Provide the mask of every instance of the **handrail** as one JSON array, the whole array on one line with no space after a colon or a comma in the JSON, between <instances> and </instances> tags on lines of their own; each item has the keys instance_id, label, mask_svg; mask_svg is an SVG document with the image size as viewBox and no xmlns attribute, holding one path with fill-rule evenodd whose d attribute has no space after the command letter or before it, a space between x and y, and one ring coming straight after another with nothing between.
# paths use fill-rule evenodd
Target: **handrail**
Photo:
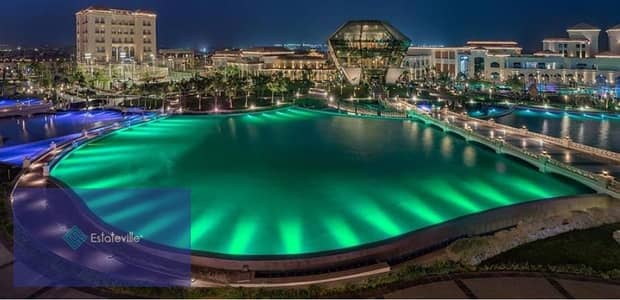
<instances>
[{"instance_id":1,"label":"handrail","mask_svg":"<svg viewBox=\"0 0 620 300\"><path fill-rule=\"evenodd\" d=\"M339 108L340 110L355 114L362 116L384 117L395 118L406 119L407 117L406 112L396 111L380 111L372 110L361 107L351 107L351 105L340 103L340 105L330 104L330 107L335 108Z\"/></svg>"},{"instance_id":2,"label":"handrail","mask_svg":"<svg viewBox=\"0 0 620 300\"><path fill-rule=\"evenodd\" d=\"M571 149L589 153L590 154L620 162L620 153L615 152L594 147L571 141L572 140L553 137L546 135L521 129L506 125L496 123L491 120L479 120L466 115L459 115L453 112L448 111L446 114L464 119L471 122L471 121L483 123L486 122L487 125L516 133L526 134L540 139L544 141Z\"/></svg>"},{"instance_id":3,"label":"handrail","mask_svg":"<svg viewBox=\"0 0 620 300\"><path fill-rule=\"evenodd\" d=\"M445 121L434 117L429 114L424 113L414 110L412 115L416 118L422 121L434 124L442 128L446 128L451 131L460 135L467 139L473 138L496 149L499 149L504 151L509 150L518 154L529 158L533 160L538 161L546 167L554 167L578 177L583 181L587 181L591 184L597 186L602 189L611 192L615 196L620 195L620 186L616 180L612 177L598 174L575 167L552 158L545 154L541 153L534 153L505 142L500 139L496 139L488 137L477 132L472 128L462 128L454 124L449 121ZM452 113L448 113L448 115L461 118L462 116ZM514 131L514 128L507 126L507 130ZM477 119L476 122L486 122ZM467 127L470 122L464 122ZM560 143L561 147L566 144Z\"/></svg>"}]
</instances>

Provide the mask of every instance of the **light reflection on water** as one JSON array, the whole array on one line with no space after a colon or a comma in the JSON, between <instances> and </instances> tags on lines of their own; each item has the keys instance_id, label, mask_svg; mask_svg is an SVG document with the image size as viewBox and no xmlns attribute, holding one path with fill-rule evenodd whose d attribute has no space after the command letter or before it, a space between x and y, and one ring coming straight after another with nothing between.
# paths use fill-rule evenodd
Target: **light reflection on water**
<instances>
[{"instance_id":1,"label":"light reflection on water","mask_svg":"<svg viewBox=\"0 0 620 300\"><path fill-rule=\"evenodd\" d=\"M97 111L88 113L80 112L65 112L54 115L39 115L28 118L0 118L0 147L12 146L44 140L81 132L84 129L89 129L106 125L122 120L123 116L120 112L112 111Z\"/></svg>"},{"instance_id":2,"label":"light reflection on water","mask_svg":"<svg viewBox=\"0 0 620 300\"><path fill-rule=\"evenodd\" d=\"M557 112L542 112L522 110L518 110L513 113L496 119L498 123L520 128L526 126L531 131L562 138L568 136L574 141L583 144L617 152L620 152L620 138L614 138L612 137L620 135L620 119L617 115L612 115L604 117L600 115L586 114L569 114Z\"/></svg>"},{"instance_id":3,"label":"light reflection on water","mask_svg":"<svg viewBox=\"0 0 620 300\"><path fill-rule=\"evenodd\" d=\"M391 238L422 228L473 213L526 201L592 192L575 182L541 173L538 169L422 123L341 117L290 109L285 114L267 113L253 117L234 117L176 116L112 135L85 146L65 157L52 171L52 175L73 188L95 189L124 188L182 188L192 191L192 249L232 255L306 254L358 246ZM135 202L133 197L114 198L104 194L103 199L84 200L94 213L113 225L139 233L161 223L151 211L166 211L152 200ZM130 211L135 214L122 220L117 211ZM167 228L161 227L158 233L169 236ZM126 227L136 225L129 220L141 220L135 229ZM158 238L146 236L154 241L166 243Z\"/></svg>"}]
</instances>

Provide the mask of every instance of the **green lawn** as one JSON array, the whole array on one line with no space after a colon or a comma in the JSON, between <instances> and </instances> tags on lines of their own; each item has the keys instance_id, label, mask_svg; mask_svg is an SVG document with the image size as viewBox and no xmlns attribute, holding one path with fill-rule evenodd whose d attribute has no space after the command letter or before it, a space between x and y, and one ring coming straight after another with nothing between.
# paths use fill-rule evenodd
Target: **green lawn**
<instances>
[{"instance_id":1,"label":"green lawn","mask_svg":"<svg viewBox=\"0 0 620 300\"><path fill-rule=\"evenodd\" d=\"M518 264L541 265L557 266L568 265L582 265L590 267L597 271L605 272L620 268L620 244L615 241L612 236L613 232L620 229L620 223L616 224L608 225L592 229L575 231L563 234L558 236L524 245L518 247L484 262L483 266L497 265L502 264Z\"/></svg>"}]
</instances>

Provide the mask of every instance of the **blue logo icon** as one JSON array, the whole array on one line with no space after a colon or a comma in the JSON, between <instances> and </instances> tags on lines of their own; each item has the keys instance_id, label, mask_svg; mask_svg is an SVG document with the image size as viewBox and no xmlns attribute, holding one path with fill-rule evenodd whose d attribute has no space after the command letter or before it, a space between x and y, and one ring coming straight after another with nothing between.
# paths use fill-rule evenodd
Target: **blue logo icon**
<instances>
[{"instance_id":1,"label":"blue logo icon","mask_svg":"<svg viewBox=\"0 0 620 300\"><path fill-rule=\"evenodd\" d=\"M71 249L75 251L76 250L80 248L86 241L87 240L87 236L81 229L74 225L71 229L64 234L63 239Z\"/></svg>"}]
</instances>

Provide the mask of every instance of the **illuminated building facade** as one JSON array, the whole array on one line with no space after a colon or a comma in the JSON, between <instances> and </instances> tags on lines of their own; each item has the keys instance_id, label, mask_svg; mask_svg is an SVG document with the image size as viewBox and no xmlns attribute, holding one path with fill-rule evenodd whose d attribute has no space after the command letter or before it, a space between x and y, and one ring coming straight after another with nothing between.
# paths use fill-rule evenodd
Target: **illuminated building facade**
<instances>
[{"instance_id":1,"label":"illuminated building facade","mask_svg":"<svg viewBox=\"0 0 620 300\"><path fill-rule=\"evenodd\" d=\"M524 87L535 83L551 92L560 86L579 87L599 87L603 91L615 91L620 89L620 24L606 31L609 38L610 51L601 53L598 44L601 29L582 23L567 29L568 37L543 39L543 50L530 54L523 54L522 49L516 42L498 41L472 41L461 47L437 47L421 46L409 47L400 72L408 72L414 80L426 79L446 75L454 80L470 78L475 78L500 83L516 76L524 82Z\"/></svg>"},{"instance_id":2,"label":"illuminated building facade","mask_svg":"<svg viewBox=\"0 0 620 300\"><path fill-rule=\"evenodd\" d=\"M362 82L371 83L385 83L390 75L400 68L407 50L411 42L408 38L395 28L386 22L373 20L349 21L339 28L328 40L328 47L330 56L337 68L344 76L349 83L356 85Z\"/></svg>"},{"instance_id":3,"label":"illuminated building facade","mask_svg":"<svg viewBox=\"0 0 620 300\"><path fill-rule=\"evenodd\" d=\"M76 13L76 57L79 62L91 64L110 63L119 63L125 60L140 63L150 63L156 59L157 51L157 15L153 12L142 10L131 11L127 10L105 8L92 6Z\"/></svg>"},{"instance_id":4,"label":"illuminated building facade","mask_svg":"<svg viewBox=\"0 0 620 300\"><path fill-rule=\"evenodd\" d=\"M310 50L290 50L289 48L277 46L271 46L269 47L257 47L246 49L216 51L211 58L213 68L222 68L228 66L237 67L243 76L250 76L265 75L270 76L279 73L292 80L299 80L305 78L315 81L325 81L330 79L335 71L325 54L318 51Z\"/></svg>"}]
</instances>

